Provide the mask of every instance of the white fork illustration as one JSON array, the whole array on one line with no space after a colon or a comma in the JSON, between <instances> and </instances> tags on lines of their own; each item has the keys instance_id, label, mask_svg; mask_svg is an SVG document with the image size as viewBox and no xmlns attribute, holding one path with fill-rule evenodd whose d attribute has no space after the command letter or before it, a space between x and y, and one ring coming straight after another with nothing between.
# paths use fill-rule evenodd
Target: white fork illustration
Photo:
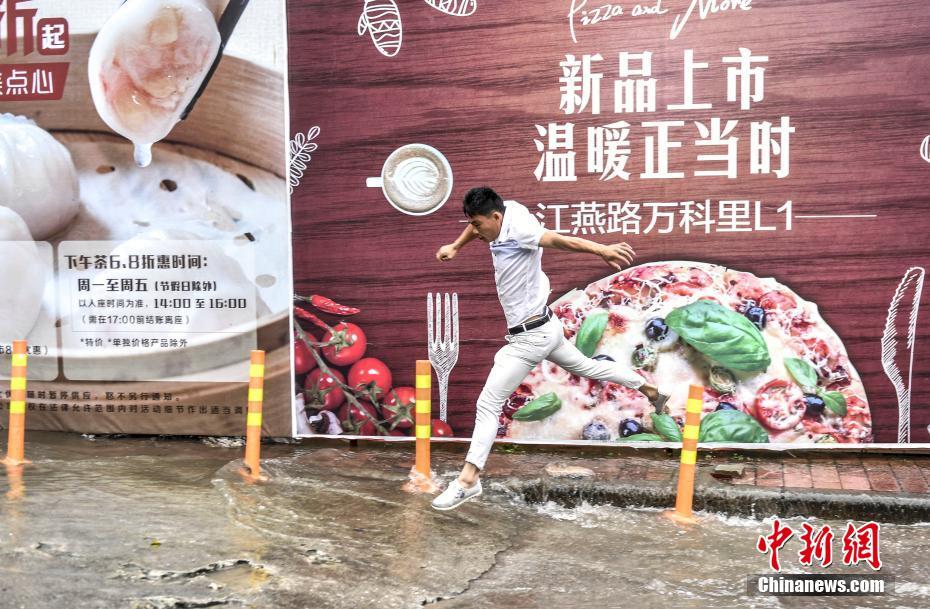
<instances>
[{"instance_id":1,"label":"white fork illustration","mask_svg":"<svg viewBox=\"0 0 930 609\"><path fill-rule=\"evenodd\" d=\"M459 329L457 293L435 294L435 309L432 292L427 294L428 334L428 356L439 382L440 406L440 420L447 421L447 404L448 382L451 372L457 362L459 350Z\"/></svg>"}]
</instances>

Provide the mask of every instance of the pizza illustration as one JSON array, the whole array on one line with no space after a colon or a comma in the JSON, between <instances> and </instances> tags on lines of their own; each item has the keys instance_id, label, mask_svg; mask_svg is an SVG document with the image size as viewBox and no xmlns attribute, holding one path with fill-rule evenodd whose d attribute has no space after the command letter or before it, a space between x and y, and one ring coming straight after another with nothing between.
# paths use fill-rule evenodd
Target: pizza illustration
<instances>
[{"instance_id":1,"label":"pizza illustration","mask_svg":"<svg viewBox=\"0 0 930 609\"><path fill-rule=\"evenodd\" d=\"M862 382L838 336L822 318L817 307L775 280L707 263L673 261L639 265L599 280L583 290L573 290L550 305L562 322L566 336L587 356L624 363L671 395L664 413L657 413L644 395L632 389L571 374L548 361L541 362L508 399L500 419L499 438L545 440L679 440L690 384L704 386L701 438L702 442L867 443L872 441L871 415Z\"/></svg>"}]
</instances>

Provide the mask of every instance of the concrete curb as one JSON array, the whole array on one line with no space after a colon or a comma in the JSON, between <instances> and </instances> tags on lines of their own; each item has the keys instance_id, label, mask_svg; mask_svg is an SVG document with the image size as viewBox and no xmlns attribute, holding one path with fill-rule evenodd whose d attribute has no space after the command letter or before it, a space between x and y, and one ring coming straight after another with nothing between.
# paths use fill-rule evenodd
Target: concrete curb
<instances>
[{"instance_id":1,"label":"concrete curb","mask_svg":"<svg viewBox=\"0 0 930 609\"><path fill-rule=\"evenodd\" d=\"M867 520L903 524L930 522L930 496L901 493L885 493L751 487L716 484L696 489L694 499L694 510L761 518L776 515L783 518L796 517L848 520ZM607 483L587 479L579 480L546 477L531 479L509 478L497 481L529 503L544 503L550 501L572 508L583 502L621 507L674 508L676 488L668 485L640 480L630 483L620 481Z\"/></svg>"}]
</instances>

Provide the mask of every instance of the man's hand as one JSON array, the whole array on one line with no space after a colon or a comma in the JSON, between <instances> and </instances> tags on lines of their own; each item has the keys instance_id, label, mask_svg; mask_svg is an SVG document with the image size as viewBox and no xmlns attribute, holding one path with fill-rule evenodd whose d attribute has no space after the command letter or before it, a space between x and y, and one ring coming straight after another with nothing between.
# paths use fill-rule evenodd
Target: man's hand
<instances>
[{"instance_id":1,"label":"man's hand","mask_svg":"<svg viewBox=\"0 0 930 609\"><path fill-rule=\"evenodd\" d=\"M454 244L450 244L441 247L436 253L436 259L441 262L448 261L454 258L460 249Z\"/></svg>"},{"instance_id":2,"label":"man's hand","mask_svg":"<svg viewBox=\"0 0 930 609\"><path fill-rule=\"evenodd\" d=\"M629 266L635 256L635 252L631 246L626 242L603 246L599 254L602 259L613 268L617 270L622 270L624 266Z\"/></svg>"}]
</instances>

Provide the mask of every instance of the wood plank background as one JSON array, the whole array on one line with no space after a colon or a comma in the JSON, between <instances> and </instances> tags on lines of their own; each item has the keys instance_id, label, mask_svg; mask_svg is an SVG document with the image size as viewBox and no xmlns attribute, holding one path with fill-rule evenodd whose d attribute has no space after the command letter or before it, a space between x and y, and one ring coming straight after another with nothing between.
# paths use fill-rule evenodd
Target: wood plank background
<instances>
[{"instance_id":1,"label":"wood plank background","mask_svg":"<svg viewBox=\"0 0 930 609\"><path fill-rule=\"evenodd\" d=\"M479 0L476 14L463 18L444 15L420 0L398 0L404 28L402 49L395 58L384 57L355 29L363 1L304 0L288 3L292 132L320 126L319 147L293 200L295 281L298 293L320 293L364 308L356 320L369 333L369 355L383 359L395 371L395 385L413 384L414 359L426 357L424 295L429 291L456 291L460 294L462 350L450 387L450 422L458 435L470 435L475 401L505 330L486 246L476 242L450 264L436 264L432 254L462 230L460 200L469 187L485 184L525 204L590 201L677 201L727 198L761 200L768 214L790 198L797 214L879 214L876 219L796 220L792 232L694 235L598 235L598 242L628 240L638 251L638 261L693 260L716 263L779 280L818 305L825 319L839 334L866 384L878 442L895 442L898 414L894 390L880 367L880 340L890 299L906 269L930 263L928 165L919 155L920 143L930 130L930 3L920 0L753 1L751 11L726 12L700 20L695 13L677 40L668 40L673 19L691 3L686 0L662 0L667 15L619 18L578 29L578 44L572 43L566 18L571 1L524 2ZM707 120L713 116L740 120L740 178L693 177L696 131L683 130L684 147L673 154L674 169L687 172L684 180L601 181L585 172L585 127L620 120ZM397 147L417 141L441 149L452 165L456 185L448 203L435 214L415 219L393 210L378 190L365 188L365 177L378 175L384 159ZM619 116L612 111L618 52L653 50L653 74L657 81L657 113ZM559 64L566 54L601 53L602 113L565 116L559 111ZM535 123L575 122L579 181L565 184L539 183L532 174L540 157L534 146ZM796 128L791 141L791 174L786 179L748 175L748 121L776 121L785 114ZM764 101L745 112L726 101L726 71L719 59L737 54L741 46L768 57ZM913 392L913 442L927 442L930 419L930 326L925 295L918 331ZM609 273L600 259L551 252L543 258L555 297ZM687 48L712 67L696 75L696 100L714 103L713 111L666 111L664 107L682 100L682 52ZM642 172L642 129L633 128L630 172Z\"/></svg>"}]
</instances>

